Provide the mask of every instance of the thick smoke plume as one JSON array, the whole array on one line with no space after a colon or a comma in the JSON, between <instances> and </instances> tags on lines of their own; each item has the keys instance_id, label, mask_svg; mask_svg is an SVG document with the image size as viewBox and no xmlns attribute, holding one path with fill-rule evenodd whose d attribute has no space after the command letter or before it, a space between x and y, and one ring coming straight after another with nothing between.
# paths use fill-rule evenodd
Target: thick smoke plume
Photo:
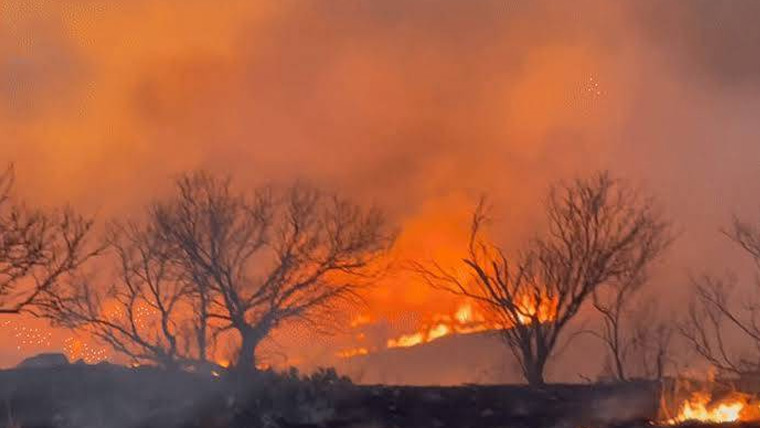
<instances>
[{"instance_id":1,"label":"thick smoke plume","mask_svg":"<svg viewBox=\"0 0 760 428\"><path fill-rule=\"evenodd\" d=\"M474 199L487 192L495 207L500 242L515 248L540 225L540 207L548 182L605 167L653 192L680 229L679 240L653 283L671 302L683 297L688 268L733 266L731 250L716 231L735 213L757 215L760 170L757 113L760 109L760 30L756 24L760 4L752 1L611 2L429 1L252 2L248 1L80 0L62 2L9 0L0 5L0 161L16 162L20 192L36 203L56 205L68 202L103 218L129 215L167 190L176 174L198 168L233 174L239 184L307 180L383 207L401 227L398 257L458 256ZM452 306L448 299L402 275L368 297L369 313L389 318L422 316L428 310Z\"/></svg>"}]
</instances>

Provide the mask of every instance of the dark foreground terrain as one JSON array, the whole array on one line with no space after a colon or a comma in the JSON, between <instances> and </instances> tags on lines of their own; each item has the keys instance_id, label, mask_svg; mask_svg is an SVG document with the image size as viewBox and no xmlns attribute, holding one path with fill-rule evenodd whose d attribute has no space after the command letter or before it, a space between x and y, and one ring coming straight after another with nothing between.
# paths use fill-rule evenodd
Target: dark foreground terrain
<instances>
[{"instance_id":1,"label":"dark foreground terrain","mask_svg":"<svg viewBox=\"0 0 760 428\"><path fill-rule=\"evenodd\" d=\"M293 373L282 375L263 373L247 379L206 376L184 373L169 373L147 368L133 369L110 365L90 366L72 366L18 369L0 372L0 428L131 428L154 427L170 428L339 427L372 428L397 427L424 428L511 427L644 427L658 415L659 387L654 383L634 383L622 385L551 386L538 390L517 386L407 387L377 386L357 386L327 370L306 377Z\"/></svg>"}]
</instances>

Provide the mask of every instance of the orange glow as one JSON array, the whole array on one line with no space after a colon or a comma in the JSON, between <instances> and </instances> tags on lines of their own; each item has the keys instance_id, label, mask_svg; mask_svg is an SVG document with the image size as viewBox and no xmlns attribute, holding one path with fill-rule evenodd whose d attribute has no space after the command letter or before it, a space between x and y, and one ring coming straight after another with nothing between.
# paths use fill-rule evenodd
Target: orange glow
<instances>
[{"instance_id":1,"label":"orange glow","mask_svg":"<svg viewBox=\"0 0 760 428\"><path fill-rule=\"evenodd\" d=\"M336 356L343 359L350 358L357 356L365 355L369 354L369 350L366 348L352 348L354 349L349 349L338 352Z\"/></svg>"},{"instance_id":2,"label":"orange glow","mask_svg":"<svg viewBox=\"0 0 760 428\"><path fill-rule=\"evenodd\" d=\"M426 342L424 333L415 333L410 335L403 335L396 339L389 339L387 343L387 348L412 347Z\"/></svg>"},{"instance_id":3,"label":"orange glow","mask_svg":"<svg viewBox=\"0 0 760 428\"><path fill-rule=\"evenodd\" d=\"M355 328L364 325L368 324L372 322L372 320L369 316L365 315L360 315L352 320L350 323L350 326Z\"/></svg>"},{"instance_id":4,"label":"orange glow","mask_svg":"<svg viewBox=\"0 0 760 428\"><path fill-rule=\"evenodd\" d=\"M469 303L464 303L458 307L453 316L446 314L436 314L431 318L437 322L427 326L423 326L421 330L410 334L405 334L387 341L387 348L401 348L415 346L433 341L452 334L465 334L502 329L505 325L494 322L488 322L483 314L474 310L473 306ZM539 322L547 322L553 320L556 314L556 299L542 298L537 304L535 297L526 296L520 299L518 322L524 325L528 325L533 322L534 317L538 318Z\"/></svg>"},{"instance_id":5,"label":"orange glow","mask_svg":"<svg viewBox=\"0 0 760 428\"><path fill-rule=\"evenodd\" d=\"M540 323L551 321L556 317L557 307L557 299L543 296L538 300L535 295L523 294L517 305L518 309L518 323L524 325L528 325L533 322L533 318L537 318Z\"/></svg>"},{"instance_id":6,"label":"orange glow","mask_svg":"<svg viewBox=\"0 0 760 428\"><path fill-rule=\"evenodd\" d=\"M471 322L473 320L473 316L472 307L468 304L467 304L460 307L456 312L455 317L459 323L464 324Z\"/></svg>"},{"instance_id":7,"label":"orange glow","mask_svg":"<svg viewBox=\"0 0 760 428\"><path fill-rule=\"evenodd\" d=\"M428 342L450 334L452 330L448 326L444 324L440 324L429 331L428 335Z\"/></svg>"},{"instance_id":8,"label":"orange glow","mask_svg":"<svg viewBox=\"0 0 760 428\"><path fill-rule=\"evenodd\" d=\"M454 334L462 334L477 333L483 331L501 329L500 325L496 323L487 323L484 316L480 313L475 311L470 303L464 303L454 312L453 316L445 314L437 314L431 319L439 321L428 326L423 326L421 330L415 333L402 335L397 338L388 340L387 345L388 348L407 348L430 342Z\"/></svg>"},{"instance_id":9,"label":"orange glow","mask_svg":"<svg viewBox=\"0 0 760 428\"><path fill-rule=\"evenodd\" d=\"M710 392L694 392L690 398L684 401L681 405L677 416L666 421L669 425L675 425L690 421L697 421L707 423L725 423L743 421L755 421L760 420L760 406L756 403L751 403L751 397L745 394L739 393L733 393L729 397L713 402Z\"/></svg>"},{"instance_id":10,"label":"orange glow","mask_svg":"<svg viewBox=\"0 0 760 428\"><path fill-rule=\"evenodd\" d=\"M558 37L551 44L533 36L533 23L494 27L499 35L478 61L479 31L466 32L460 43L450 44L449 31L417 31L431 14L401 14L404 23L392 31L374 30L378 17L367 8L353 8L344 15L351 34L324 25L334 13L330 6L268 5L263 2L229 1L222 9L212 2L191 2L178 9L169 1L137 2L51 2L32 0L0 5L12 25L0 25L4 70L22 80L10 82L0 109L0 128L8 137L0 146L0 159L17 162L24 197L51 205L69 203L88 214L97 210L99 219L137 214L143 205L167 193L171 176L200 167L231 174L240 185L304 177L360 200L371 195L401 227L393 257L402 260L435 260L448 267L460 267L474 204L472 189L504 196L514 214L504 224L515 243L535 215L533 197L548 179L589 160L585 151L566 153L539 169L537 159L556 150L551 134L557 129L596 130L601 111L588 115L590 98L577 92L592 73L606 76L606 52ZM352 336L327 352L412 346L456 334L474 333L501 328L461 299L436 290L403 272L367 292L368 314L350 320L351 328L370 327L390 319L391 331L368 330L365 337ZM85 338L71 344L70 358L98 362L112 349ZM286 352L292 365L313 348L294 336ZM318 61L308 67L288 67L316 49ZM124 320L117 306L108 301L104 309L112 321ZM140 329L146 333L155 328L153 315L145 312ZM415 48L435 55L411 55L400 41L412 40ZM469 25L469 13L451 14L457 25ZM526 67L512 67L512 55L491 55L511 51ZM538 39L540 49L512 41ZM615 75L610 74L602 83L614 90ZM416 161L415 153L421 153L419 169L405 162ZM444 135L449 143L427 147ZM438 91L437 81L447 81L447 91ZM449 4L431 12L449 14ZM0 344L15 349L15 337ZM549 320L539 303L539 320ZM418 84L415 76L433 76ZM232 358L222 345L218 352ZM354 44L372 47L356 50ZM463 55L476 55L464 62Z\"/></svg>"}]
</instances>

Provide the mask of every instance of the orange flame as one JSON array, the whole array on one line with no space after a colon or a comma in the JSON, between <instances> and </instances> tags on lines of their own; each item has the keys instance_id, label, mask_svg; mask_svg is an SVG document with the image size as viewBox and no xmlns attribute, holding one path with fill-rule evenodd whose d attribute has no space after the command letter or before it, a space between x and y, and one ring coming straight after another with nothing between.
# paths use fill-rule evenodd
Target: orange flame
<instances>
[{"instance_id":1,"label":"orange flame","mask_svg":"<svg viewBox=\"0 0 760 428\"><path fill-rule=\"evenodd\" d=\"M387 348L399 348L410 347L430 342L443 337L454 334L465 334L502 329L506 325L494 322L487 322L485 315L475 311L470 303L461 304L453 315L437 315L432 318L438 322L424 327L418 332L403 335L387 341ZM538 303L536 297L527 295L520 299L518 306L520 312L517 322L523 325L529 325L536 318L542 323L552 321L556 316L556 299L542 298Z\"/></svg>"},{"instance_id":2,"label":"orange flame","mask_svg":"<svg viewBox=\"0 0 760 428\"><path fill-rule=\"evenodd\" d=\"M725 423L743 421L753 421L760 420L760 406L750 403L750 396L740 393L733 393L729 397L713 402L710 392L694 392L691 397L683 402L680 408L677 416L666 421L668 425L677 425L689 421L697 421L707 423Z\"/></svg>"},{"instance_id":3,"label":"orange flame","mask_svg":"<svg viewBox=\"0 0 760 428\"><path fill-rule=\"evenodd\" d=\"M551 321L556 318L557 308L557 299L544 296L538 298L531 294L523 294L518 300L517 307L518 309L517 322L522 325L528 325L532 323L534 318L538 319L539 323L543 323Z\"/></svg>"},{"instance_id":4,"label":"orange flame","mask_svg":"<svg viewBox=\"0 0 760 428\"><path fill-rule=\"evenodd\" d=\"M347 359L345 358L351 358L357 356L365 355L369 354L369 349L362 347L360 348L354 348L341 351L336 354L339 358Z\"/></svg>"}]
</instances>

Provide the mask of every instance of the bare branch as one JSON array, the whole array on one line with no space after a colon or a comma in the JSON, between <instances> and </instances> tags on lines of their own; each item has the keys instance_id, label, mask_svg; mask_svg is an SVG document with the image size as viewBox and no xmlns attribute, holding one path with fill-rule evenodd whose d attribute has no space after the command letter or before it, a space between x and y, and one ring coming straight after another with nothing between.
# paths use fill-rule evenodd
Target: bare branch
<instances>
[{"instance_id":1,"label":"bare branch","mask_svg":"<svg viewBox=\"0 0 760 428\"><path fill-rule=\"evenodd\" d=\"M544 368L554 351L561 333L583 304L601 286L607 284L635 284L643 279L651 262L658 257L669 242L667 232L668 224L662 220L649 201L642 198L621 182L611 179L607 173L599 173L592 178L554 187L550 193L547 209L548 227L545 233L535 239L520 256L509 259L500 248L485 239L483 228L486 218L483 200L478 206L473 216L467 257L462 260L470 275L463 276L436 263L412 263L412 269L431 285L479 301L500 325L506 342L522 369L526 380L533 385L542 384Z\"/></svg>"}]
</instances>

